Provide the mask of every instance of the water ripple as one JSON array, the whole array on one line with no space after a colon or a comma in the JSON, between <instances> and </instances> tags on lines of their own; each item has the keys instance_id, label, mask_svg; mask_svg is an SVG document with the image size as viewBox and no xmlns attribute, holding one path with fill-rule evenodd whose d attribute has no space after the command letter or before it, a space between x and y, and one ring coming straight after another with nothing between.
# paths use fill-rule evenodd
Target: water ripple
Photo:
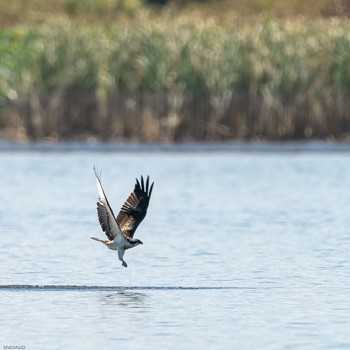
<instances>
[{"instance_id":1,"label":"water ripple","mask_svg":"<svg viewBox=\"0 0 350 350\"><path fill-rule=\"evenodd\" d=\"M203 290L221 290L244 289L256 289L252 287L215 286L214 287L210 286L112 286L74 285L17 285L0 285L0 290L13 291L17 291L21 290L26 291L115 291L138 290Z\"/></svg>"}]
</instances>

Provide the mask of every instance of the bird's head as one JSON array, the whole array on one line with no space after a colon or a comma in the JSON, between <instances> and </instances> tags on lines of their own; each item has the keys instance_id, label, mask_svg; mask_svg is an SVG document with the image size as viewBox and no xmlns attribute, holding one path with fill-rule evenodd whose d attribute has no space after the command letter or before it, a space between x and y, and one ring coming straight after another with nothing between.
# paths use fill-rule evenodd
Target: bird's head
<instances>
[{"instance_id":1,"label":"bird's head","mask_svg":"<svg viewBox=\"0 0 350 350\"><path fill-rule=\"evenodd\" d=\"M131 242L132 245L135 246L140 245L138 244L143 244L143 242L141 240L137 239L133 239Z\"/></svg>"}]
</instances>

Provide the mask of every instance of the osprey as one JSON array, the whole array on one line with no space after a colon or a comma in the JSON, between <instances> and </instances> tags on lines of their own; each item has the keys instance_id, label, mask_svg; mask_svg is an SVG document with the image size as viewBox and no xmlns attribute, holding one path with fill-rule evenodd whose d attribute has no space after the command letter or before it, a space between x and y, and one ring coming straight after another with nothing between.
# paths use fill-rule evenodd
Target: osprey
<instances>
[{"instance_id":1,"label":"osprey","mask_svg":"<svg viewBox=\"0 0 350 350\"><path fill-rule=\"evenodd\" d=\"M137 178L133 192L129 196L123 205L117 217L115 216L102 187L101 180L101 175L98 174L96 167L94 167L98 193L97 211L99 222L103 231L107 236L109 240L104 240L94 237L89 237L92 239L103 243L110 249L117 251L119 259L122 263L122 266L127 267L127 265L123 258L125 251L138 245L143 243L138 239L133 238L135 231L146 215L154 183L149 186L149 176L147 176L146 184L142 176L140 181Z\"/></svg>"}]
</instances>

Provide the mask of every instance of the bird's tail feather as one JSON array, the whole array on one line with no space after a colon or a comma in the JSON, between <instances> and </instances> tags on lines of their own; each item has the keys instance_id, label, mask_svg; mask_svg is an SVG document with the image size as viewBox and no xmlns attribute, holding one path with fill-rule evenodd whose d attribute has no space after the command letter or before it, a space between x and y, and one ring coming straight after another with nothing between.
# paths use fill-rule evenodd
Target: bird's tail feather
<instances>
[{"instance_id":1,"label":"bird's tail feather","mask_svg":"<svg viewBox=\"0 0 350 350\"><path fill-rule=\"evenodd\" d=\"M89 237L92 239L99 242L106 244L108 241L107 240L103 240L95 237Z\"/></svg>"}]
</instances>

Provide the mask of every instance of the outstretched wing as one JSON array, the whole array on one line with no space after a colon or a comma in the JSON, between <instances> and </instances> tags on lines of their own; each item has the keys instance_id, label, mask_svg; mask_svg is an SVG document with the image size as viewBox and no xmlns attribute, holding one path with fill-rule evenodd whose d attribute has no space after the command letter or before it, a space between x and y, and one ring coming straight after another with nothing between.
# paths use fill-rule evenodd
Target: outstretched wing
<instances>
[{"instance_id":1,"label":"outstretched wing","mask_svg":"<svg viewBox=\"0 0 350 350\"><path fill-rule=\"evenodd\" d=\"M96 167L94 165L94 170L96 178L96 181L99 198L97 204L97 210L99 222L103 231L104 231L108 238L108 239L113 240L117 235L123 235L117 223L112 209L110 205L105 194L101 183L101 179Z\"/></svg>"},{"instance_id":2,"label":"outstretched wing","mask_svg":"<svg viewBox=\"0 0 350 350\"><path fill-rule=\"evenodd\" d=\"M149 176L148 176L145 184L142 175L141 177L141 182L137 178L134 190L129 196L123 205L118 215L116 220L123 234L128 237L132 238L137 228L142 221L146 215L154 183L149 186Z\"/></svg>"}]
</instances>

